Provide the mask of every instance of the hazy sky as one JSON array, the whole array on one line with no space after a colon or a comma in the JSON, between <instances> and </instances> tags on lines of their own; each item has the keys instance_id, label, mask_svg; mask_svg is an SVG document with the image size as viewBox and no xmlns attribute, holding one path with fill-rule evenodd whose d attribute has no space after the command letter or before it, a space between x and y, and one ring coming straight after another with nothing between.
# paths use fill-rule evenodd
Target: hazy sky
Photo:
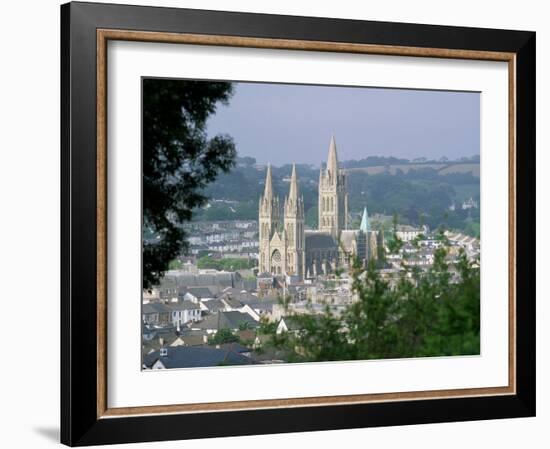
<instances>
[{"instance_id":1,"label":"hazy sky","mask_svg":"<svg viewBox=\"0 0 550 449\"><path fill-rule=\"evenodd\" d=\"M326 158L331 133L335 135L340 160L359 159L369 156L391 156L411 159L417 157L438 158L445 156L451 159L479 154L480 128L480 93L389 89L249 83L235 83L235 93L227 106L220 106L208 123L208 134L229 133L235 140L239 156L254 156L259 163L271 162L276 165L292 162L318 164Z\"/></svg>"}]
</instances>

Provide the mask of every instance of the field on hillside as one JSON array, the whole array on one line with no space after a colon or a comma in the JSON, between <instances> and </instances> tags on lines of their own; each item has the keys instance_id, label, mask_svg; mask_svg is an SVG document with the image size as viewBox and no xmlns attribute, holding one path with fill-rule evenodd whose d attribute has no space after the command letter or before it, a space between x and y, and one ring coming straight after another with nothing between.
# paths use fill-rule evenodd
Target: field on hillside
<instances>
[{"instance_id":1,"label":"field on hillside","mask_svg":"<svg viewBox=\"0 0 550 449\"><path fill-rule=\"evenodd\" d=\"M466 163L462 164L455 164L449 165L438 172L440 175L444 175L454 173L466 173L470 172L473 176L478 177L480 176L480 165L476 163Z\"/></svg>"},{"instance_id":2,"label":"field on hillside","mask_svg":"<svg viewBox=\"0 0 550 449\"><path fill-rule=\"evenodd\" d=\"M347 172L352 173L365 173L372 175L388 172L394 176L399 170L405 173L407 173L412 170L433 169L438 171L438 174L443 175L454 173L466 173L470 172L474 176L479 177L480 173L480 167L478 163L466 163L446 164L440 163L442 164L400 164L385 166L376 166L346 169Z\"/></svg>"}]
</instances>

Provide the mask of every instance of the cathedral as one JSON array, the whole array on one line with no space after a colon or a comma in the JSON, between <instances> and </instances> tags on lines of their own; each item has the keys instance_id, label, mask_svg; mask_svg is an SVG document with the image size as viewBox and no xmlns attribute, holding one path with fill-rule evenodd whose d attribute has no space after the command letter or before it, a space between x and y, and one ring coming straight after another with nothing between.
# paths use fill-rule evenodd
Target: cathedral
<instances>
[{"instance_id":1,"label":"cathedral","mask_svg":"<svg viewBox=\"0 0 550 449\"><path fill-rule=\"evenodd\" d=\"M348 197L345 171L339 168L335 139L332 137L329 147L328 157L326 167L321 167L318 188L318 230L305 229L304 202L298 187L298 175L293 164L289 190L281 209L279 199L273 190L272 173L269 164L267 169L264 192L259 201L259 273L268 273L272 275L286 275L298 281L328 274L339 268L348 268L355 256L365 264L369 258L376 257L376 247L380 242L378 233L369 229L367 212L365 207L359 229L349 229Z\"/></svg>"}]
</instances>

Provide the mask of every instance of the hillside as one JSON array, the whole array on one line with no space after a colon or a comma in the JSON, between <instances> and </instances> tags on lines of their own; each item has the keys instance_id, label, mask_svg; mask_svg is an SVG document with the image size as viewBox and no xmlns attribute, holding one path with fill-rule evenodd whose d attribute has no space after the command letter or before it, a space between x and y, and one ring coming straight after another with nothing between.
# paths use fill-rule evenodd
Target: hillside
<instances>
[{"instance_id":1,"label":"hillside","mask_svg":"<svg viewBox=\"0 0 550 449\"><path fill-rule=\"evenodd\" d=\"M361 167L347 168L345 172L352 173L365 173L372 175L383 173L388 173L395 176L399 171L406 173L412 170L416 170L431 169L437 171L439 175L444 175L454 173L472 173L472 176L479 177L480 173L480 167L479 163L430 163L420 164L411 163L407 164L401 164L385 165Z\"/></svg>"},{"instance_id":2,"label":"hillside","mask_svg":"<svg viewBox=\"0 0 550 449\"><path fill-rule=\"evenodd\" d=\"M417 163L404 164L400 161L396 164L346 168L348 176L349 209L353 221L357 220L364 207L368 208L369 214L399 215L400 222L414 224L427 223L432 229L441 225L467 232L472 229L478 229L479 219L479 209L461 210L461 203L471 198L479 202L479 162ZM259 166L251 158L245 162L241 159L238 165L229 173L223 175L207 189L206 193L210 199L207 207L197 210L193 220L208 220L257 219L259 199L264 187L265 167ZM317 227L317 210L319 169L306 165L298 165L299 189L304 198L307 226ZM288 191L291 168L290 164L280 167L272 167L274 189L282 201ZM452 204L458 206L450 210Z\"/></svg>"}]
</instances>

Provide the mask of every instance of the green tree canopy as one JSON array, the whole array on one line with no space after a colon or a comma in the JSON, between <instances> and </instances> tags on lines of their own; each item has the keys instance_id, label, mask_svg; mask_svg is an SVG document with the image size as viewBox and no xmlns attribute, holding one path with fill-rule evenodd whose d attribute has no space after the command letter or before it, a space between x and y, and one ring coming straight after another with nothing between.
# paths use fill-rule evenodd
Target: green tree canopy
<instances>
[{"instance_id":1,"label":"green tree canopy","mask_svg":"<svg viewBox=\"0 0 550 449\"><path fill-rule=\"evenodd\" d=\"M382 278L374 263L369 264L367 271L356 264L353 274L353 290L358 298L339 315L333 314L327 305L323 315L303 314L294 314L287 309L285 320L291 320L297 330L278 334L275 326L264 323L259 332L269 335L268 345L285 352L285 359L292 362L382 359L410 357L467 355L480 354L480 276L477 264L469 261L463 252L451 266L447 261L447 250L443 248L436 250L433 266L425 272L405 266L401 275L394 283Z\"/></svg>"},{"instance_id":2,"label":"green tree canopy","mask_svg":"<svg viewBox=\"0 0 550 449\"><path fill-rule=\"evenodd\" d=\"M193 209L204 205L206 198L203 189L222 172L228 172L234 164L236 153L234 144L230 136L222 135L209 138L206 132L206 122L209 116L214 113L218 104L226 104L232 94L232 84L225 82L207 82L180 80L144 79L143 84L143 224L144 231L143 248L143 288L150 288L158 282L170 263L186 246L185 234L180 223L191 220Z\"/></svg>"}]
</instances>

